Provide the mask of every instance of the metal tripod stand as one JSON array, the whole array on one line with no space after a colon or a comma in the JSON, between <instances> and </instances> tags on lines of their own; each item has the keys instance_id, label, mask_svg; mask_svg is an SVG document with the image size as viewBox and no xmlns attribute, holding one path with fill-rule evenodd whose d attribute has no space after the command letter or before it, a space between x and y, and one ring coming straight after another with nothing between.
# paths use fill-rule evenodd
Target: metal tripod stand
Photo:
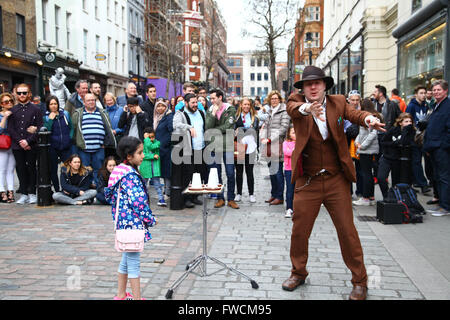
<instances>
[{"instance_id":1,"label":"metal tripod stand","mask_svg":"<svg viewBox=\"0 0 450 320\"><path fill-rule=\"evenodd\" d=\"M211 257L207 255L207 218L208 214L207 207L207 194L219 194L223 189L222 185L222 189L218 191L185 191L186 194L203 194L203 253L192 261L186 266L186 272L177 280L174 283L169 289L165 295L166 299L171 299L174 291L187 277L191 273L201 277L205 277L213 275L221 271L226 269L236 274L241 276L250 281L251 285L253 289L258 289L259 287L257 283L253 280L244 274L228 266L224 263L215 258ZM207 261L209 260L221 266L222 268L212 273L208 274L207 271ZM200 269L198 273L194 271L197 267Z\"/></svg>"}]
</instances>

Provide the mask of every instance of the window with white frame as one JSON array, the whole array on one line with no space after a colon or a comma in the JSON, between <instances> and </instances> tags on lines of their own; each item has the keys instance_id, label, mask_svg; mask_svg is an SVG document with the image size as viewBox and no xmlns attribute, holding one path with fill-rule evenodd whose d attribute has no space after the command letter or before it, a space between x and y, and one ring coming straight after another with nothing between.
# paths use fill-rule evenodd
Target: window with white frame
<instances>
[{"instance_id":1,"label":"window with white frame","mask_svg":"<svg viewBox=\"0 0 450 320\"><path fill-rule=\"evenodd\" d=\"M43 40L45 41L49 40L47 38L47 30L48 26L47 21L48 1L49 0L42 0L42 12L43 32L42 37L43 35Z\"/></svg>"},{"instance_id":2,"label":"window with white frame","mask_svg":"<svg viewBox=\"0 0 450 320\"><path fill-rule=\"evenodd\" d=\"M305 22L320 21L320 7L308 7L306 8L305 9Z\"/></svg>"},{"instance_id":3,"label":"window with white frame","mask_svg":"<svg viewBox=\"0 0 450 320\"><path fill-rule=\"evenodd\" d=\"M88 65L88 32L87 30L83 30L83 54L84 62L82 62L86 65Z\"/></svg>"},{"instance_id":4,"label":"window with white frame","mask_svg":"<svg viewBox=\"0 0 450 320\"><path fill-rule=\"evenodd\" d=\"M55 5L55 45L58 47L60 44L60 11L61 11L60 7Z\"/></svg>"},{"instance_id":5,"label":"window with white frame","mask_svg":"<svg viewBox=\"0 0 450 320\"><path fill-rule=\"evenodd\" d=\"M70 28L71 24L72 14L68 12L66 14L66 38L67 50L70 50L71 48L71 30Z\"/></svg>"},{"instance_id":6,"label":"window with white frame","mask_svg":"<svg viewBox=\"0 0 450 320\"><path fill-rule=\"evenodd\" d=\"M319 48L320 46L320 33L318 32L312 32L310 33L311 37L311 41L307 40L307 36L305 33L304 42L304 48Z\"/></svg>"},{"instance_id":7,"label":"window with white frame","mask_svg":"<svg viewBox=\"0 0 450 320\"><path fill-rule=\"evenodd\" d=\"M98 0L95 0L95 10L94 8L95 18L98 19L99 19L99 11L98 4Z\"/></svg>"}]
</instances>

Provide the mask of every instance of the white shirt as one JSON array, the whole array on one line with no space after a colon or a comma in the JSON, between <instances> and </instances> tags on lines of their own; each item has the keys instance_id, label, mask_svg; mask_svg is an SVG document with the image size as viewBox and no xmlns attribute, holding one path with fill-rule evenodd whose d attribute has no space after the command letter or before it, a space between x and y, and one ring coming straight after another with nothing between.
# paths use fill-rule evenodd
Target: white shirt
<instances>
[{"instance_id":1,"label":"white shirt","mask_svg":"<svg viewBox=\"0 0 450 320\"><path fill-rule=\"evenodd\" d=\"M323 138L323 141L327 139L329 135L328 130L326 119L326 97L322 106L324 110L323 116L325 120L326 121L322 121L314 116L313 115L314 120L316 123ZM310 106L313 103L309 102L306 98L306 103L300 107L299 112L306 116L310 114L306 112L305 111L306 107Z\"/></svg>"}]
</instances>

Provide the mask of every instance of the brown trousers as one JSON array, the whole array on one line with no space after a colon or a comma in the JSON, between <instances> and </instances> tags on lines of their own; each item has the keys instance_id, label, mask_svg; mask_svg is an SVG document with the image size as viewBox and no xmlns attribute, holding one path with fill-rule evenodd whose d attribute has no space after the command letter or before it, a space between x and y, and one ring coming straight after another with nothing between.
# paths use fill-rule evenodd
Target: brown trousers
<instances>
[{"instance_id":1,"label":"brown trousers","mask_svg":"<svg viewBox=\"0 0 450 320\"><path fill-rule=\"evenodd\" d=\"M342 172L333 176L329 175L314 177L308 186L300 190L299 189L307 183L307 177L300 177L296 182L296 186L294 198L294 210L290 254L292 265L292 274L305 279L308 275L306 268L308 257L308 242L316 219L320 210L321 204L323 203L330 215L337 231L342 255L345 263L352 273L352 284L367 287L367 275L364 263L363 253L359 237L353 221L353 214L351 197L350 192L350 184Z\"/></svg>"}]
</instances>

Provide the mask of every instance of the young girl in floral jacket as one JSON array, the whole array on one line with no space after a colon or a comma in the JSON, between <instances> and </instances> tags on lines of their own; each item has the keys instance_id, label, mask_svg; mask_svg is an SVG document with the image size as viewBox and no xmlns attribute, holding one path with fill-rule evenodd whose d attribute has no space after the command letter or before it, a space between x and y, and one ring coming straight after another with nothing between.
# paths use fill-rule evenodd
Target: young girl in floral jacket
<instances>
[{"instance_id":1,"label":"young girl in floral jacket","mask_svg":"<svg viewBox=\"0 0 450 320\"><path fill-rule=\"evenodd\" d=\"M132 228L133 229L145 229L145 243L151 239L151 235L148 228L156 225L157 221L150 208L148 195L146 185L139 172L138 168L144 158L142 141L134 137L129 136L121 139L117 151L122 163L114 168L113 172L111 173L107 188L105 188L105 198L112 206L112 217L115 222L116 208L119 191L120 193L120 200L118 204L118 221L116 227L118 229ZM114 300L123 300L131 298L135 300L141 300L140 287L140 252L125 252L122 256L122 260L119 266L118 273L118 293ZM126 292L126 286L129 278L133 295Z\"/></svg>"}]
</instances>

